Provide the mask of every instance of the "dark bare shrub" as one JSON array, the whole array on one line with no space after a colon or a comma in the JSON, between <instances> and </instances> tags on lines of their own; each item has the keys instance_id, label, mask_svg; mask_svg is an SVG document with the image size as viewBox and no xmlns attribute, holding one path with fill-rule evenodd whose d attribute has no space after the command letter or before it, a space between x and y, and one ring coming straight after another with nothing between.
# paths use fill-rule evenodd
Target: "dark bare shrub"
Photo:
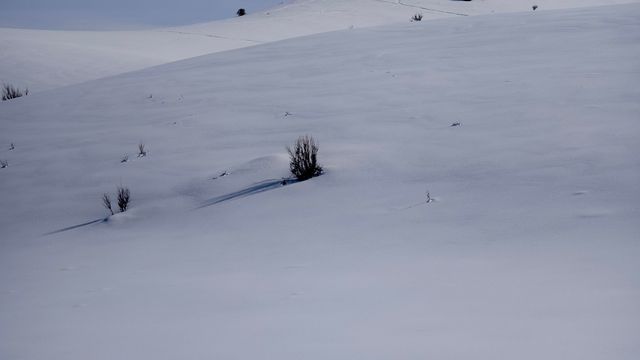
<instances>
[{"instance_id":1,"label":"dark bare shrub","mask_svg":"<svg viewBox=\"0 0 640 360\"><path fill-rule=\"evenodd\" d=\"M127 211L129 205L130 199L130 192L128 188L124 187L118 187L117 190L117 201L120 212L124 212Z\"/></svg>"},{"instance_id":2,"label":"dark bare shrub","mask_svg":"<svg viewBox=\"0 0 640 360\"><path fill-rule=\"evenodd\" d=\"M26 89L23 91L17 88L10 84L3 84L2 87L2 101L6 101L12 99L28 95L30 90Z\"/></svg>"},{"instance_id":3,"label":"dark bare shrub","mask_svg":"<svg viewBox=\"0 0 640 360\"><path fill-rule=\"evenodd\" d=\"M4 160L0 160L0 168L7 168L8 166L8 161Z\"/></svg>"},{"instance_id":4,"label":"dark bare shrub","mask_svg":"<svg viewBox=\"0 0 640 360\"><path fill-rule=\"evenodd\" d=\"M102 199L103 206L109 210L112 216L113 214L114 216L114 212L113 210L110 196L106 193L104 193Z\"/></svg>"},{"instance_id":5,"label":"dark bare shrub","mask_svg":"<svg viewBox=\"0 0 640 360\"><path fill-rule=\"evenodd\" d=\"M292 173L298 180L303 181L322 174L323 169L317 162L317 158L318 146L313 138L313 137L306 135L298 138L293 148L287 147L287 150L290 157L290 169Z\"/></svg>"},{"instance_id":6,"label":"dark bare shrub","mask_svg":"<svg viewBox=\"0 0 640 360\"><path fill-rule=\"evenodd\" d=\"M141 142L138 146L138 157L144 157L148 154L147 153L145 149L145 144Z\"/></svg>"},{"instance_id":7,"label":"dark bare shrub","mask_svg":"<svg viewBox=\"0 0 640 360\"><path fill-rule=\"evenodd\" d=\"M236 14L238 17L246 15L246 10L243 8L241 8L237 10Z\"/></svg>"},{"instance_id":8,"label":"dark bare shrub","mask_svg":"<svg viewBox=\"0 0 640 360\"><path fill-rule=\"evenodd\" d=\"M423 19L423 15L419 13L417 13L412 17L412 21L421 21Z\"/></svg>"}]
</instances>

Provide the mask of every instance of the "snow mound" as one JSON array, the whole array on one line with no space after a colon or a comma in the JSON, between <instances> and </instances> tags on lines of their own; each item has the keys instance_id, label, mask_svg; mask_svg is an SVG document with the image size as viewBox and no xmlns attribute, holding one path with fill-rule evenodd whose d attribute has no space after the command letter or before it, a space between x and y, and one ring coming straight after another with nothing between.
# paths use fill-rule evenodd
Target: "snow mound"
<instances>
[{"instance_id":1,"label":"snow mound","mask_svg":"<svg viewBox=\"0 0 640 360\"><path fill-rule=\"evenodd\" d=\"M516 0L452 1L448 0L298 0L270 10L232 19L188 26L137 31L49 31L0 28L0 81L30 88L33 92L37 92L206 54L250 46L295 37L350 28L367 27L392 23L407 22L416 13L422 13L425 20L436 18L486 14L505 12L531 11L532 0ZM539 10L635 2L639 0L543 0L534 2L540 6Z\"/></svg>"}]
</instances>

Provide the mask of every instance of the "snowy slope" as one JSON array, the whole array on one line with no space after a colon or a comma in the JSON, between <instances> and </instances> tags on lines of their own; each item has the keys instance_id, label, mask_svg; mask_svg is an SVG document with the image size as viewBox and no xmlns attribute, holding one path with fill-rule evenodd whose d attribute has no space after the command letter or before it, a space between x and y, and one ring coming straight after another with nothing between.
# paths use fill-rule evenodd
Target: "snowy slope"
<instances>
[{"instance_id":1,"label":"snowy slope","mask_svg":"<svg viewBox=\"0 0 640 360\"><path fill-rule=\"evenodd\" d=\"M422 13L426 20L434 18L520 11L531 11L532 0L477 0L472 2L444 0L297 0L268 11L253 14L240 18L182 27L139 31L53 31L10 29L0 29L0 81L31 88L32 92L49 89L210 53L223 51L283 39L355 27L364 27L408 21L416 13ZM639 0L543 0L534 2L540 6L540 10L634 2Z\"/></svg>"},{"instance_id":2,"label":"snowy slope","mask_svg":"<svg viewBox=\"0 0 640 360\"><path fill-rule=\"evenodd\" d=\"M640 78L640 5L454 18L322 34L210 55L0 103L0 155L10 166L0 170L0 358L15 359L426 359L637 359L640 353L640 272L638 158ZM320 141L320 159L328 172L310 181L278 186L289 170L284 147L306 132ZM106 220L99 196L121 184L132 189L132 210ZM148 157L134 157L138 142L147 144ZM427 190L437 201L425 203Z\"/></svg>"}]
</instances>

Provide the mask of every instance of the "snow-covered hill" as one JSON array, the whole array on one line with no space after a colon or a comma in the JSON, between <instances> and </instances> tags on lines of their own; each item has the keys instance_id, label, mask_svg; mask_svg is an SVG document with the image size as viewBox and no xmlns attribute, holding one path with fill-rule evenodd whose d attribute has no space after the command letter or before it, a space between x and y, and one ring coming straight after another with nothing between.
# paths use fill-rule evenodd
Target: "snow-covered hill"
<instances>
[{"instance_id":1,"label":"snow-covered hill","mask_svg":"<svg viewBox=\"0 0 640 360\"><path fill-rule=\"evenodd\" d=\"M239 18L181 27L140 31L54 31L11 29L0 29L0 81L14 84L20 87L29 87L35 92L104 77L205 54L249 46L289 38L355 27L365 27L409 21L414 14L422 13L425 19L506 12L532 11L532 3L539 5L539 11L561 8L635 2L639 0L480 0L470 1L432 0L300 0L290 1L275 9Z\"/></svg>"},{"instance_id":2,"label":"snow-covered hill","mask_svg":"<svg viewBox=\"0 0 640 360\"><path fill-rule=\"evenodd\" d=\"M427 359L637 359L640 353L639 177L640 5L621 6L455 18L321 34L201 57L0 103L0 158L10 165L0 171L0 359ZM325 174L306 182L278 185L289 174L285 147L306 132L318 138ZM121 185L132 189L132 209L107 219L99 197ZM137 143L145 142L149 155L136 159ZM436 201L426 203L426 192Z\"/></svg>"}]
</instances>

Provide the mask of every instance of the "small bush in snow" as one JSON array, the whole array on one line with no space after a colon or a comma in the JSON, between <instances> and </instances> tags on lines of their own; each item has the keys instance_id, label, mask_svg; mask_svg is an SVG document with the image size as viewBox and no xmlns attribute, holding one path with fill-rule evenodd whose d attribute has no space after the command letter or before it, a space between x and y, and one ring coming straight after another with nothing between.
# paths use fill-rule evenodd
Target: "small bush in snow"
<instances>
[{"instance_id":1,"label":"small bush in snow","mask_svg":"<svg viewBox=\"0 0 640 360\"><path fill-rule=\"evenodd\" d=\"M9 149L11 151L15 149L15 147L14 143L11 143Z\"/></svg>"},{"instance_id":2,"label":"small bush in snow","mask_svg":"<svg viewBox=\"0 0 640 360\"><path fill-rule=\"evenodd\" d=\"M130 191L127 187L118 186L117 189L117 204L120 212L124 212L128 209L130 201ZM114 215L113 207L110 195L106 193L104 193L101 199L102 201L102 205L109 211L111 215Z\"/></svg>"},{"instance_id":3,"label":"small bush in snow","mask_svg":"<svg viewBox=\"0 0 640 360\"><path fill-rule=\"evenodd\" d=\"M109 210L112 216L113 214L114 216L114 212L113 210L110 196L106 193L104 194L103 195L102 200L103 206Z\"/></svg>"},{"instance_id":4,"label":"small bush in snow","mask_svg":"<svg viewBox=\"0 0 640 360\"><path fill-rule=\"evenodd\" d=\"M128 155L124 155L121 159L120 162L123 163L127 162L129 160L129 156Z\"/></svg>"},{"instance_id":5,"label":"small bush in snow","mask_svg":"<svg viewBox=\"0 0 640 360\"><path fill-rule=\"evenodd\" d=\"M120 212L125 212L128 208L130 200L130 192L128 188L124 187L118 187L117 190L117 201Z\"/></svg>"},{"instance_id":6,"label":"small bush in snow","mask_svg":"<svg viewBox=\"0 0 640 360\"><path fill-rule=\"evenodd\" d=\"M537 11L538 5L533 5L532 8L535 12L536 9Z\"/></svg>"},{"instance_id":7,"label":"small bush in snow","mask_svg":"<svg viewBox=\"0 0 640 360\"><path fill-rule=\"evenodd\" d=\"M312 136L306 135L298 138L293 148L287 147L287 150L290 157L290 169L292 173L298 180L303 181L319 175L323 172L322 167L318 164L317 159L318 146Z\"/></svg>"},{"instance_id":8,"label":"small bush in snow","mask_svg":"<svg viewBox=\"0 0 640 360\"><path fill-rule=\"evenodd\" d=\"M236 14L238 17L246 15L246 10L243 8L241 8L237 10Z\"/></svg>"},{"instance_id":9,"label":"small bush in snow","mask_svg":"<svg viewBox=\"0 0 640 360\"><path fill-rule=\"evenodd\" d=\"M8 161L4 160L0 160L0 168L7 168L8 166Z\"/></svg>"},{"instance_id":10,"label":"small bush in snow","mask_svg":"<svg viewBox=\"0 0 640 360\"><path fill-rule=\"evenodd\" d=\"M6 101L12 99L28 95L30 90L26 89L23 91L17 88L10 84L3 84L2 87L2 101Z\"/></svg>"},{"instance_id":11,"label":"small bush in snow","mask_svg":"<svg viewBox=\"0 0 640 360\"><path fill-rule=\"evenodd\" d=\"M138 157L144 157L148 154L147 153L145 149L145 144L141 142L138 146Z\"/></svg>"},{"instance_id":12,"label":"small bush in snow","mask_svg":"<svg viewBox=\"0 0 640 360\"><path fill-rule=\"evenodd\" d=\"M417 13L412 17L412 21L421 21L423 19L423 15L419 13Z\"/></svg>"}]
</instances>

